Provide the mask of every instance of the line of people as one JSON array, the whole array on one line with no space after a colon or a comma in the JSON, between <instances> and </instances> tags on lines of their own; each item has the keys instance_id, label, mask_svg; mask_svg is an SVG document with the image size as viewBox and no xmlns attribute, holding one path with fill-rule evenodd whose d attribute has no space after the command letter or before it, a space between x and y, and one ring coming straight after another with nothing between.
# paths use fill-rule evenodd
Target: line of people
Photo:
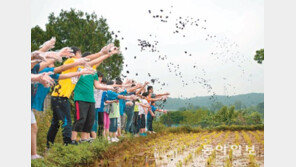
<instances>
[{"instance_id":1,"label":"line of people","mask_svg":"<svg viewBox=\"0 0 296 167\"><path fill-rule=\"evenodd\" d=\"M38 51L32 52L31 57L31 154L31 159L43 158L37 152L37 123L33 111L43 111L44 101L46 97L50 92L50 88L53 87L51 98L51 107L53 114L51 123L47 135L47 147L49 148L54 142L60 126L62 126L63 141L65 145L71 144L76 145L82 142L90 142L98 136L102 136L107 140L111 142L119 142L118 136L123 136L122 132L134 134L136 136L146 136L146 127L149 133L155 133L152 127L153 119L155 116L155 111L166 113L166 111L157 108L154 102L164 100L169 96L169 93L159 94L155 94L152 86L148 86L149 82L139 83L131 79L127 79L123 82L119 77L114 80L107 81L103 74L96 71L97 67L105 60L115 54L119 54L120 50L111 43L104 47L99 52L92 54L89 52L82 53L78 47L65 47L58 51L48 51L54 48L56 39L53 38L43 44ZM73 125L71 118L71 107L69 99L73 94L75 110ZM62 62L63 57L68 58L62 65L57 67L53 66L56 61ZM77 141L79 132L81 140Z\"/></svg>"}]
</instances>

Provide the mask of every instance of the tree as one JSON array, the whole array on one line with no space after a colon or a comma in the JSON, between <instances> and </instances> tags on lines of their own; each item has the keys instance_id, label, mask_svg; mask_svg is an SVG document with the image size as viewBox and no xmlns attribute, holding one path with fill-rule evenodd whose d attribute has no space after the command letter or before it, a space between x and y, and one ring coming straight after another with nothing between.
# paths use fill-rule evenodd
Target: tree
<instances>
[{"instance_id":1,"label":"tree","mask_svg":"<svg viewBox=\"0 0 296 167\"><path fill-rule=\"evenodd\" d=\"M235 109L240 110L243 108L244 108L244 104L242 102L238 100L239 101L235 101L233 105L235 106Z\"/></svg>"},{"instance_id":2,"label":"tree","mask_svg":"<svg viewBox=\"0 0 296 167\"><path fill-rule=\"evenodd\" d=\"M263 118L264 116L264 102L257 104L257 106L256 107L258 112L262 114Z\"/></svg>"},{"instance_id":3,"label":"tree","mask_svg":"<svg viewBox=\"0 0 296 167\"><path fill-rule=\"evenodd\" d=\"M255 56L254 55L254 60L258 62L259 64L263 64L262 63L264 60L264 49L259 49L261 50L257 50Z\"/></svg>"},{"instance_id":4,"label":"tree","mask_svg":"<svg viewBox=\"0 0 296 167\"><path fill-rule=\"evenodd\" d=\"M68 11L61 10L60 14L56 17L52 12L49 16L45 31L38 26L33 27L31 30L31 50L33 51L38 49L40 45L54 36L56 39L55 49L60 49L66 46L76 46L80 48L83 53L87 51L93 53L99 52L101 48L107 44L113 42L118 48L120 45L120 41L112 39L112 37L105 19L102 17L98 19L96 13L89 14L85 12L80 11L76 11L74 8ZM102 72L106 77L108 79L114 79L117 77L119 77L123 67L123 55L113 55L113 56L104 61L100 66L98 66L97 70Z\"/></svg>"},{"instance_id":5,"label":"tree","mask_svg":"<svg viewBox=\"0 0 296 167\"><path fill-rule=\"evenodd\" d=\"M223 103L217 101L217 102L212 103L210 107L210 109L213 113L214 112L219 110L224 106Z\"/></svg>"}]
</instances>

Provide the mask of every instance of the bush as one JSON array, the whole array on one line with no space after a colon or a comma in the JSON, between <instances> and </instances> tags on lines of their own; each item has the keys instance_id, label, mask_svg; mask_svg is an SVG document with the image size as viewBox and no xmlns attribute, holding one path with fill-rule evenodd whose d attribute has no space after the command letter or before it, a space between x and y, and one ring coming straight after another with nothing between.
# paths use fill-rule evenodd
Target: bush
<instances>
[{"instance_id":1,"label":"bush","mask_svg":"<svg viewBox=\"0 0 296 167\"><path fill-rule=\"evenodd\" d=\"M73 145L65 146L61 144L54 144L51 148L46 154L46 156L42 159L33 160L32 163L32 167L54 166L61 166L70 167L80 165L89 165L94 163L96 159L101 157L101 153L105 151L108 147L108 144L106 140L101 139L97 139L92 143L84 143L80 144L77 146Z\"/></svg>"},{"instance_id":2,"label":"bush","mask_svg":"<svg viewBox=\"0 0 296 167\"><path fill-rule=\"evenodd\" d=\"M161 132L166 130L167 127L159 121L154 121L152 125L153 125L153 130L157 132Z\"/></svg>"}]
</instances>

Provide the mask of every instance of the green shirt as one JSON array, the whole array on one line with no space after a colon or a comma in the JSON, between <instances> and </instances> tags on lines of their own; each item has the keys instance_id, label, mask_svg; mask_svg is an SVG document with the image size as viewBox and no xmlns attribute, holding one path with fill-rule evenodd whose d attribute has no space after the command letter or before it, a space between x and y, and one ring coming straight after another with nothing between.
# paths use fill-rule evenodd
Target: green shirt
<instances>
[{"instance_id":1,"label":"green shirt","mask_svg":"<svg viewBox=\"0 0 296 167\"><path fill-rule=\"evenodd\" d=\"M109 118L119 118L120 116L119 107L119 103L112 103L113 111L112 109L109 115Z\"/></svg>"},{"instance_id":2,"label":"green shirt","mask_svg":"<svg viewBox=\"0 0 296 167\"><path fill-rule=\"evenodd\" d=\"M91 102L95 103L94 94L94 80L98 80L98 78L97 74L90 74L86 75L81 75L78 82L77 83L74 90L74 101L78 101Z\"/></svg>"}]
</instances>

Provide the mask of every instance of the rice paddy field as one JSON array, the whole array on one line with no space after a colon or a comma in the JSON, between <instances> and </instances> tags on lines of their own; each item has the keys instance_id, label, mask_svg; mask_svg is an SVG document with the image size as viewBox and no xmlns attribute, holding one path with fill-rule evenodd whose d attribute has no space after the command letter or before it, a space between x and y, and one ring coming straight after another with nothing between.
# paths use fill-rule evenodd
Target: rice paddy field
<instances>
[{"instance_id":1,"label":"rice paddy field","mask_svg":"<svg viewBox=\"0 0 296 167\"><path fill-rule=\"evenodd\" d=\"M248 130L243 130L239 131L208 131L184 133L173 133L169 132L148 136L150 137L139 137L129 141L123 141L116 145L112 146L104 153L103 158L97 161L93 166L116 166L120 167L131 166L146 166L169 167L175 166L178 167L184 166L193 167L204 167L209 166L222 167L224 166L229 167L233 166L242 167L260 167L264 166L264 130L258 130L250 131Z\"/></svg>"}]
</instances>

